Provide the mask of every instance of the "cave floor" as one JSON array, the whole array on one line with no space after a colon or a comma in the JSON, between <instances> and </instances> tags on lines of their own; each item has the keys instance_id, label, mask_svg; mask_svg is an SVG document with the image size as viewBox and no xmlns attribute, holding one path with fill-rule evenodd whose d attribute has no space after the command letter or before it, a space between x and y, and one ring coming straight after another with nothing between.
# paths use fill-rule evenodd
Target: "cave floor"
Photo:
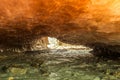
<instances>
[{"instance_id":1,"label":"cave floor","mask_svg":"<svg viewBox=\"0 0 120 80\"><path fill-rule=\"evenodd\" d=\"M90 55L89 50L80 50L68 49L70 50L64 49L54 49L52 50L44 50L36 51L18 52L1 52L0 55L0 80L120 80L120 59L114 60L109 59L105 58L101 58L95 57L91 54Z\"/></svg>"}]
</instances>

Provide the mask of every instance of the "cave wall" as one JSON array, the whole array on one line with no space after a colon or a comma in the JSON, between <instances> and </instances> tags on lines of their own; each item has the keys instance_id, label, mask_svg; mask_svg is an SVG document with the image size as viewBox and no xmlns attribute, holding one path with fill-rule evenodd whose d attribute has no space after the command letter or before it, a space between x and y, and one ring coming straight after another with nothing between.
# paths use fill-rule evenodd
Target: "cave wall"
<instances>
[{"instance_id":1,"label":"cave wall","mask_svg":"<svg viewBox=\"0 0 120 80\"><path fill-rule=\"evenodd\" d=\"M33 45L36 40L46 36L55 37L61 41L67 43L72 44L76 44L80 45L80 44L89 46L93 45L97 43L103 43L103 44L115 46L116 45L120 46L120 0L9 0L11 1L5 0L0 0L0 47L3 48L7 47L8 48L14 48L29 47Z\"/></svg>"}]
</instances>

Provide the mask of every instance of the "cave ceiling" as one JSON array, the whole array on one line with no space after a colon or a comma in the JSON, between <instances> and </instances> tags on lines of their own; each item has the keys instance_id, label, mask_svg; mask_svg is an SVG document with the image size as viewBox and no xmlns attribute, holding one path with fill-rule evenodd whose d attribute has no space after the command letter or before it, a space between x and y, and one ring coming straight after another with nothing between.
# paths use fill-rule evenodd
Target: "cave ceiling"
<instances>
[{"instance_id":1,"label":"cave ceiling","mask_svg":"<svg viewBox=\"0 0 120 80\"><path fill-rule=\"evenodd\" d=\"M26 45L31 45L33 44L35 40L39 39L42 37L48 37L46 36L54 37L66 43L75 44L90 45L96 43L102 43L112 45L120 45L120 0L8 0L0 0L0 44L2 48L2 46L13 47L20 47Z\"/></svg>"}]
</instances>

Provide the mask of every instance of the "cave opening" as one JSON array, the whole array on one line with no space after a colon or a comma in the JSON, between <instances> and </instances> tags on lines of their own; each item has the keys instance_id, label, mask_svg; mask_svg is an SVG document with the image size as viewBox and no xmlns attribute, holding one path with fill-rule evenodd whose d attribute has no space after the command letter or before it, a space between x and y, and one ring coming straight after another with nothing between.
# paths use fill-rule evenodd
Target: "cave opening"
<instances>
[{"instance_id":1,"label":"cave opening","mask_svg":"<svg viewBox=\"0 0 120 80\"><path fill-rule=\"evenodd\" d=\"M86 47L82 45L75 45L62 42L58 39L54 37L44 37L36 41L36 43L35 43L30 51L28 50L25 51L25 53L29 53L28 54L33 52L33 53L37 51L37 52L41 52L42 50L42 53L58 54L69 55L70 54L74 56L77 55L93 55L89 52L93 50L92 49L88 47Z\"/></svg>"},{"instance_id":2,"label":"cave opening","mask_svg":"<svg viewBox=\"0 0 120 80\"><path fill-rule=\"evenodd\" d=\"M105 45L107 44L100 43L96 43L92 45L89 47L84 46L82 45L78 45L65 43L54 37L45 37L38 39L34 45L33 46L31 50L32 51L46 50L47 52L49 49L50 53L52 51L54 53L62 53L60 54L65 53L71 53L77 55L74 53L80 54L89 55L101 58L116 59L118 59L120 57L119 46Z\"/></svg>"}]
</instances>

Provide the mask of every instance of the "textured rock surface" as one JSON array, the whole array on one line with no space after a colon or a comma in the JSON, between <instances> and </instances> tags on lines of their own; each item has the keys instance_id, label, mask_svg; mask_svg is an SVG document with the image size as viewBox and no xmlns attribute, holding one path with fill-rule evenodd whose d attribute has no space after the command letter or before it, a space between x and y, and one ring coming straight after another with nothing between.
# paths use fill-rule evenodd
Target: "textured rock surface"
<instances>
[{"instance_id":1,"label":"textured rock surface","mask_svg":"<svg viewBox=\"0 0 120 80\"><path fill-rule=\"evenodd\" d=\"M96 44L101 43L107 45L117 46L120 47L120 9L120 1L118 0L10 0L12 1L4 0L0 0L0 43L1 47L11 47L19 48L24 46L24 47L28 46L28 47L33 45L35 40L40 38L44 36L50 36L55 37L64 42L72 44L81 44L91 46L91 45L95 46Z\"/></svg>"},{"instance_id":2,"label":"textured rock surface","mask_svg":"<svg viewBox=\"0 0 120 80\"><path fill-rule=\"evenodd\" d=\"M108 59L95 57L90 54L85 50L75 50L69 49L65 51L64 50L58 51L52 51L48 53L44 52L45 53L41 53L41 51L37 51L35 54L33 50L33 54L27 53L29 54L19 53L12 53L8 52L4 53L0 53L0 80L120 80L120 59L116 60L110 60ZM87 53L89 54L84 54ZM62 51L62 55L61 53ZM5 56L7 57L4 57Z\"/></svg>"}]
</instances>

